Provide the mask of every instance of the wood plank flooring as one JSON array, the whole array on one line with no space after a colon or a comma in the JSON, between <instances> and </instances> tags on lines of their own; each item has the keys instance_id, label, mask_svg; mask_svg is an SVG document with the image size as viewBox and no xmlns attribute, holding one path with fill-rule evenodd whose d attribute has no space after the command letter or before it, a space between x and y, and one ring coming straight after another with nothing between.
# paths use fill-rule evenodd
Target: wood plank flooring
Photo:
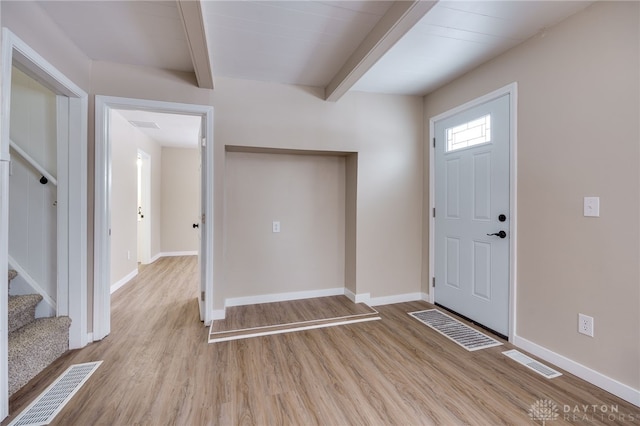
<instances>
[{"instance_id":1,"label":"wood plank flooring","mask_svg":"<svg viewBox=\"0 0 640 426\"><path fill-rule=\"evenodd\" d=\"M569 374L549 380L504 357L501 352L513 347L508 344L471 353L410 317L407 312L432 308L427 302L416 302L377 307L383 320L213 344L207 344L207 328L199 322L198 305L197 262L195 258L162 258L143 269L131 283L114 294L112 300L112 332L108 337L83 349L69 352L17 393L9 402L12 414L25 407L70 364L99 360L105 362L54 420L53 425L224 425L247 424L270 425L460 425L535 424L529 416L529 409L537 400L552 400L559 408L559 418L546 424L640 424L640 409ZM617 407L616 419L601 418L599 411L568 418L562 408L593 404Z\"/></svg>"},{"instance_id":2,"label":"wood plank flooring","mask_svg":"<svg viewBox=\"0 0 640 426\"><path fill-rule=\"evenodd\" d=\"M375 310L362 303L354 304L344 295L301 300L259 304L226 308L226 319L214 321L212 330L216 332L227 331L258 327L287 324L298 322L310 321L375 313Z\"/></svg>"},{"instance_id":3,"label":"wood plank flooring","mask_svg":"<svg viewBox=\"0 0 640 426\"><path fill-rule=\"evenodd\" d=\"M216 343L229 340L288 332L295 332L311 328L318 328L341 325L347 322L357 322L381 319L376 311L363 303L354 304L344 295L323 297L310 299L259 304L233 307L226 310L226 319L214 321L210 329L209 343Z\"/></svg>"}]
</instances>

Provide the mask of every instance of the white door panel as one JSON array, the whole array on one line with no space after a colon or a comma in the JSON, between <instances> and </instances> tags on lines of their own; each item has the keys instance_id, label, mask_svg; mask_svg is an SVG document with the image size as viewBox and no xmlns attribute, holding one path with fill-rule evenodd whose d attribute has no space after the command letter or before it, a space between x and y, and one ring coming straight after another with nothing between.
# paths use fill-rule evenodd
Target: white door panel
<instances>
[{"instance_id":1,"label":"white door panel","mask_svg":"<svg viewBox=\"0 0 640 426\"><path fill-rule=\"evenodd\" d=\"M508 335L509 313L509 140L509 94L495 99L435 122L435 204L436 208L435 229L435 302L505 335ZM492 234L502 231L506 232L505 238ZM471 139L470 146L466 146L466 139ZM504 221L499 220L500 215L504 215Z\"/></svg>"},{"instance_id":2,"label":"white door panel","mask_svg":"<svg viewBox=\"0 0 640 426\"><path fill-rule=\"evenodd\" d=\"M198 252L198 263L200 275L200 293L198 298L199 302L200 320L206 322L206 306L204 298L206 290L206 281L207 277L206 270L206 265L204 259L207 259L207 249L206 238L202 238L202 233L205 226L209 226L202 219L205 215L205 207L207 204L207 170L206 139L203 133L203 129L206 124L202 119L199 138L200 142L200 177L201 181L200 186L200 218L198 218L199 226L197 229L200 246Z\"/></svg>"}]
</instances>

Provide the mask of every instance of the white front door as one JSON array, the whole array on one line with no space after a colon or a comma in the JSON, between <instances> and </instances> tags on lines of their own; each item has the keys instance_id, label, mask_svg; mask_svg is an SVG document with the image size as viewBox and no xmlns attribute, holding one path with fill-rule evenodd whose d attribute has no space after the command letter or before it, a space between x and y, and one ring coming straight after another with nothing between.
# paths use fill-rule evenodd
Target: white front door
<instances>
[{"instance_id":1,"label":"white front door","mask_svg":"<svg viewBox=\"0 0 640 426\"><path fill-rule=\"evenodd\" d=\"M510 184L509 158L510 134L510 94L504 95L435 122L435 283L434 294L436 303L506 336L509 331L509 316Z\"/></svg>"}]
</instances>

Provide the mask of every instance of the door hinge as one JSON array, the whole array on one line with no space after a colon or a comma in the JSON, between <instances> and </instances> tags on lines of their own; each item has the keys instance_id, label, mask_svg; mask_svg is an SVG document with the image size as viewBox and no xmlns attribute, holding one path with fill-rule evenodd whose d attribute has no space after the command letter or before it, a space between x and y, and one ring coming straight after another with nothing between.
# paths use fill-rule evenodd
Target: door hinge
<instances>
[{"instance_id":1,"label":"door hinge","mask_svg":"<svg viewBox=\"0 0 640 426\"><path fill-rule=\"evenodd\" d=\"M436 280L434 276L432 279L432 285L435 289L436 284Z\"/></svg>"},{"instance_id":2,"label":"door hinge","mask_svg":"<svg viewBox=\"0 0 640 426\"><path fill-rule=\"evenodd\" d=\"M436 145L436 139L434 136L433 141L433 146L435 149Z\"/></svg>"},{"instance_id":3,"label":"door hinge","mask_svg":"<svg viewBox=\"0 0 640 426\"><path fill-rule=\"evenodd\" d=\"M110 237L111 235L111 230L109 227L108 234Z\"/></svg>"},{"instance_id":4,"label":"door hinge","mask_svg":"<svg viewBox=\"0 0 640 426\"><path fill-rule=\"evenodd\" d=\"M204 224L205 224L205 215L203 212L201 219L201 223Z\"/></svg>"},{"instance_id":5,"label":"door hinge","mask_svg":"<svg viewBox=\"0 0 640 426\"><path fill-rule=\"evenodd\" d=\"M432 213L434 218L436 217L436 209L434 206L433 211Z\"/></svg>"},{"instance_id":6,"label":"door hinge","mask_svg":"<svg viewBox=\"0 0 640 426\"><path fill-rule=\"evenodd\" d=\"M201 295L200 300L203 301L205 300L205 292L203 291L201 291Z\"/></svg>"}]
</instances>

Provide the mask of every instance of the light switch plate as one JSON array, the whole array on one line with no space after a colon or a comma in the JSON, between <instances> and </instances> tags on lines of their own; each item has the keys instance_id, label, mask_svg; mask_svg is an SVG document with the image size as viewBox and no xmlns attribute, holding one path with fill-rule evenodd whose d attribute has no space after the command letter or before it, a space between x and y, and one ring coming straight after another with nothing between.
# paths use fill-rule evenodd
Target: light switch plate
<instances>
[{"instance_id":1,"label":"light switch plate","mask_svg":"<svg viewBox=\"0 0 640 426\"><path fill-rule=\"evenodd\" d=\"M599 217L599 197L584 197L584 217Z\"/></svg>"}]
</instances>

